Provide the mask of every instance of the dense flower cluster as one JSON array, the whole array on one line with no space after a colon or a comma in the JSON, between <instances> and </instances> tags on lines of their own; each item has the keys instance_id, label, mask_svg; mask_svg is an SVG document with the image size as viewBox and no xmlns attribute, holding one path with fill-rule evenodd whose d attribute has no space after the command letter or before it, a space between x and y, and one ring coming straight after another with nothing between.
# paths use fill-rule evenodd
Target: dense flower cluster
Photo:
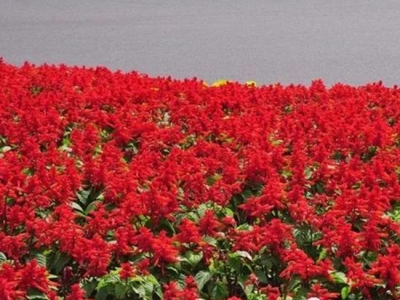
<instances>
[{"instance_id":1,"label":"dense flower cluster","mask_svg":"<svg viewBox=\"0 0 400 300\"><path fill-rule=\"evenodd\" d=\"M179 81L168 78L151 78L143 74L112 72L105 68L87 68L24 65L18 68L0 60L0 299L152 299L282 299L316 297L320 299L398 299L400 283L400 89L386 87L379 83L356 87L338 84L327 90L321 81L315 81L309 87L273 85L258 87L252 84L229 83L213 88L196 79Z\"/></svg>"}]
</instances>

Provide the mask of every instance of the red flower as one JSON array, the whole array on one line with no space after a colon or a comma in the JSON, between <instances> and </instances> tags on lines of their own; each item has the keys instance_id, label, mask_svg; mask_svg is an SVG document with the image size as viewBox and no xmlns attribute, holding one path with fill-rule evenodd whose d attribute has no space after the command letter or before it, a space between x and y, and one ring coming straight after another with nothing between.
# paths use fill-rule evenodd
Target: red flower
<instances>
[{"instance_id":1,"label":"red flower","mask_svg":"<svg viewBox=\"0 0 400 300\"><path fill-rule=\"evenodd\" d=\"M152 245L153 260L153 264L156 265L161 264L161 265L170 263L174 263L178 261L178 256L179 252L172 244L172 239L168 237L167 236L165 231L163 231L155 238L154 239Z\"/></svg>"},{"instance_id":2,"label":"red flower","mask_svg":"<svg viewBox=\"0 0 400 300\"><path fill-rule=\"evenodd\" d=\"M270 285L267 286L259 289L260 291L268 296L268 300L277 300L279 299L281 295L280 291L278 287L273 287Z\"/></svg>"},{"instance_id":3,"label":"red flower","mask_svg":"<svg viewBox=\"0 0 400 300\"><path fill-rule=\"evenodd\" d=\"M163 298L166 300L176 300L181 299L181 291L178 287L177 283L175 282L171 282L169 283L164 285L164 289Z\"/></svg>"},{"instance_id":4,"label":"red flower","mask_svg":"<svg viewBox=\"0 0 400 300\"><path fill-rule=\"evenodd\" d=\"M19 281L19 285L21 289L26 290L30 288L36 289L44 293L48 293L50 291L50 287L53 285L48 278L48 272L45 267L39 266L36 260L33 260L27 263L25 267L19 271L20 280Z\"/></svg>"},{"instance_id":5,"label":"red flower","mask_svg":"<svg viewBox=\"0 0 400 300\"><path fill-rule=\"evenodd\" d=\"M356 261L352 258L346 258L343 263L347 269L347 277L351 285L352 290L358 289L362 291L364 296L368 299L371 299L370 293L369 289L377 284L380 284L382 281L378 279L364 271L361 263Z\"/></svg>"},{"instance_id":6,"label":"red flower","mask_svg":"<svg viewBox=\"0 0 400 300\"><path fill-rule=\"evenodd\" d=\"M208 235L213 237L217 234L219 229L221 228L221 224L216 217L213 211L211 210L207 210L204 215L200 220L199 223L200 233L204 235Z\"/></svg>"},{"instance_id":7,"label":"red flower","mask_svg":"<svg viewBox=\"0 0 400 300\"><path fill-rule=\"evenodd\" d=\"M144 275L148 275L150 274L149 270L150 262L148 259L143 259L137 264L137 268L140 273Z\"/></svg>"},{"instance_id":8,"label":"red flower","mask_svg":"<svg viewBox=\"0 0 400 300\"><path fill-rule=\"evenodd\" d=\"M17 271L11 265L7 263L3 263L0 268L0 299L11 300L17 299L21 299L25 297L27 290L23 288L19 287L19 275Z\"/></svg>"},{"instance_id":9,"label":"red flower","mask_svg":"<svg viewBox=\"0 0 400 300\"><path fill-rule=\"evenodd\" d=\"M120 278L124 280L133 277L135 274L135 272L130 263L122 263L121 265L121 269L119 273Z\"/></svg>"},{"instance_id":10,"label":"red flower","mask_svg":"<svg viewBox=\"0 0 400 300\"><path fill-rule=\"evenodd\" d=\"M198 244L200 243L202 238L200 234L199 230L195 224L195 223L187 219L183 219L178 227L180 231L180 233L175 236L177 240L181 243L191 243Z\"/></svg>"},{"instance_id":11,"label":"red flower","mask_svg":"<svg viewBox=\"0 0 400 300\"><path fill-rule=\"evenodd\" d=\"M315 283L311 288L311 290L308 294L307 292L307 297L316 297L320 299L321 300L338 299L339 296L340 298L340 294L339 293L331 292L330 293L328 289L322 287L322 285L318 283Z\"/></svg>"},{"instance_id":12,"label":"red flower","mask_svg":"<svg viewBox=\"0 0 400 300\"><path fill-rule=\"evenodd\" d=\"M280 276L287 279L291 278L294 275L298 275L302 280L307 281L313 278L318 276L328 278L330 277L329 271L333 269L331 262L327 260L315 262L309 257L301 250L296 248L296 246L292 245L291 249L282 253L283 259L288 265L281 273Z\"/></svg>"},{"instance_id":13,"label":"red flower","mask_svg":"<svg viewBox=\"0 0 400 300\"><path fill-rule=\"evenodd\" d=\"M387 248L387 255L379 255L376 261L372 265L369 274L376 275L381 279L385 281L388 289L395 293L396 286L400 285L400 247L397 245L393 245Z\"/></svg>"},{"instance_id":14,"label":"red flower","mask_svg":"<svg viewBox=\"0 0 400 300\"><path fill-rule=\"evenodd\" d=\"M66 300L83 300L87 299L85 295L86 294L85 291L80 288L79 284L75 284L71 286L71 292L66 298Z\"/></svg>"},{"instance_id":15,"label":"red flower","mask_svg":"<svg viewBox=\"0 0 400 300\"><path fill-rule=\"evenodd\" d=\"M190 276L189 276L185 278L185 287L182 289L179 288L176 282L171 282L168 284L164 285L164 289L163 298L166 300L195 300L199 298L199 295L197 290L197 286L195 280Z\"/></svg>"}]
</instances>

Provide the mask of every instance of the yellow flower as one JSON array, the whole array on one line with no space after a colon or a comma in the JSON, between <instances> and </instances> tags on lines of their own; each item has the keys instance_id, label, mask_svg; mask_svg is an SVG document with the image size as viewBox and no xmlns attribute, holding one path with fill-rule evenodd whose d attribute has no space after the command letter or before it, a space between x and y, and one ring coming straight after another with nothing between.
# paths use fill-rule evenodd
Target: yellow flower
<instances>
[{"instance_id":1,"label":"yellow flower","mask_svg":"<svg viewBox=\"0 0 400 300\"><path fill-rule=\"evenodd\" d=\"M248 86L252 87L256 87L257 85L258 84L254 81L247 81L244 83Z\"/></svg>"},{"instance_id":2,"label":"yellow flower","mask_svg":"<svg viewBox=\"0 0 400 300\"><path fill-rule=\"evenodd\" d=\"M219 87L225 85L231 81L225 79L221 79L216 81L212 84L212 87Z\"/></svg>"}]
</instances>

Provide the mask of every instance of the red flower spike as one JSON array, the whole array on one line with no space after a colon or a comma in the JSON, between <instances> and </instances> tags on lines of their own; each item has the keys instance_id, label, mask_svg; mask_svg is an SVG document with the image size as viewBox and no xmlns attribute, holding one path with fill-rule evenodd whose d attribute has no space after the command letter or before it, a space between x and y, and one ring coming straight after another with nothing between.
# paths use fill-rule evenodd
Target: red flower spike
<instances>
[{"instance_id":1,"label":"red flower spike","mask_svg":"<svg viewBox=\"0 0 400 300\"><path fill-rule=\"evenodd\" d=\"M120 278L124 280L128 279L134 276L135 274L135 272L130 263L122 263L121 265L121 269L119 273Z\"/></svg>"},{"instance_id":2,"label":"red flower spike","mask_svg":"<svg viewBox=\"0 0 400 300\"><path fill-rule=\"evenodd\" d=\"M83 300L87 299L85 295L86 294L84 290L80 288L81 287L77 284L73 284L71 288L71 292L66 298L66 300Z\"/></svg>"},{"instance_id":3,"label":"red flower spike","mask_svg":"<svg viewBox=\"0 0 400 300\"><path fill-rule=\"evenodd\" d=\"M317 283L318 284L314 284L311 288L311 292L307 293L307 297L315 297L321 300L338 299L339 296L340 298L340 294L338 293L330 292L325 288L323 288L321 284Z\"/></svg>"},{"instance_id":4,"label":"red flower spike","mask_svg":"<svg viewBox=\"0 0 400 300\"><path fill-rule=\"evenodd\" d=\"M178 227L180 231L180 233L175 236L177 240L181 243L186 243L190 244L191 243L195 244L199 244L202 238L200 234L199 230L195 224L191 221L187 219L183 219Z\"/></svg>"}]
</instances>

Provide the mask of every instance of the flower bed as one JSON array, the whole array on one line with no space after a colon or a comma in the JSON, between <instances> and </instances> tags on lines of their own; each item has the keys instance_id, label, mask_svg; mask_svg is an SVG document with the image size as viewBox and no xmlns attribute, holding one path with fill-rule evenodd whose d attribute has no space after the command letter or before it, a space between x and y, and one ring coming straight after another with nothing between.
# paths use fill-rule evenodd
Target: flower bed
<instances>
[{"instance_id":1,"label":"flower bed","mask_svg":"<svg viewBox=\"0 0 400 300\"><path fill-rule=\"evenodd\" d=\"M325 299L394 299L399 296L400 234L399 184L400 164L400 90L396 87L388 88L379 83L356 87L338 84L327 90L321 81L315 81L309 87L273 85L257 87L253 84L228 83L213 88L196 79L179 81L168 78L151 78L143 74L112 72L104 68L91 69L65 66L34 66L27 63L20 68L0 62L0 299L161 299L305 299L310 296Z\"/></svg>"}]
</instances>

